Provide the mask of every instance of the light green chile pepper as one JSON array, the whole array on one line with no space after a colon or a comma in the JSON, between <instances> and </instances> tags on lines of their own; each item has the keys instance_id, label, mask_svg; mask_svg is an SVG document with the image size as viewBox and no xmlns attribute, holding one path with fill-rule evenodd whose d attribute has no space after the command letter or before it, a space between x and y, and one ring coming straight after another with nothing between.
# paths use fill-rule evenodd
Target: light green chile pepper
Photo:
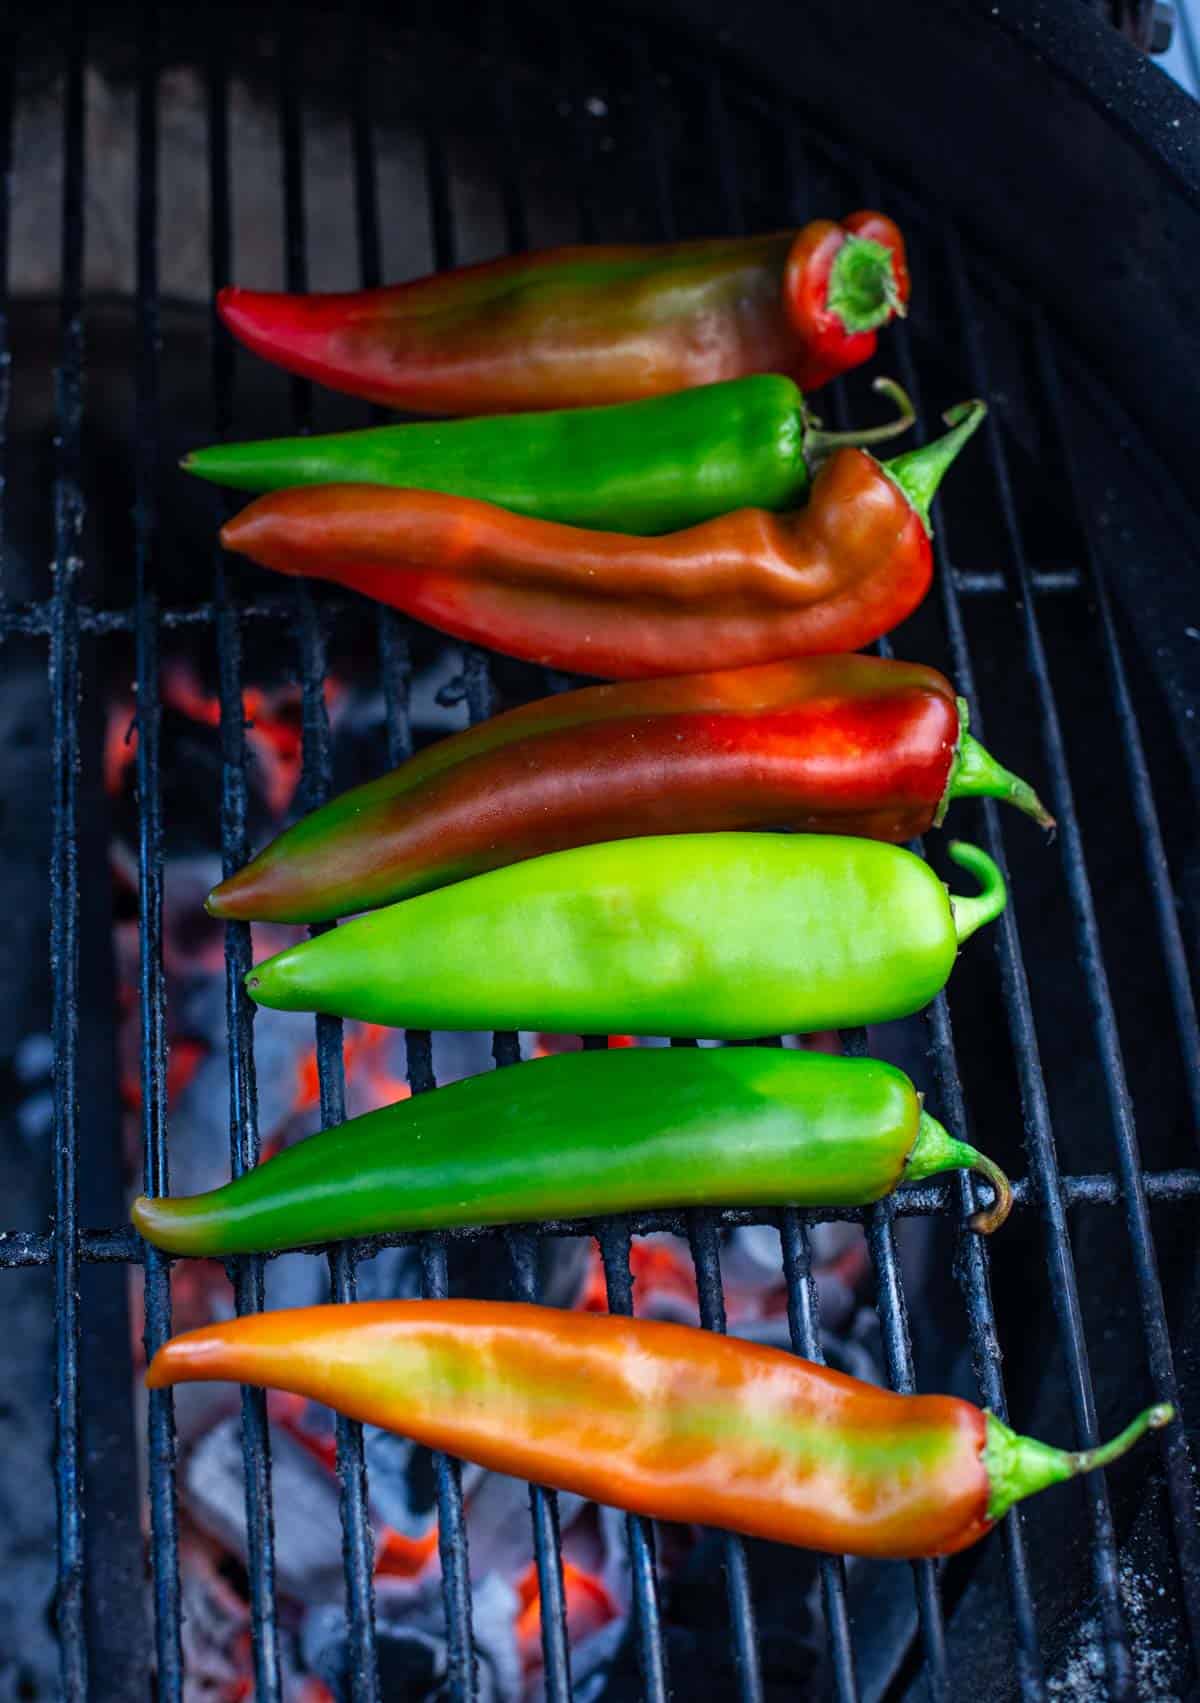
<instances>
[{"instance_id":1,"label":"light green chile pepper","mask_svg":"<svg viewBox=\"0 0 1200 1703\"><path fill-rule=\"evenodd\" d=\"M952 897L928 865L900 847L846 837L721 833L648 838L589 845L499 869L366 915L269 958L248 974L245 986L258 1003L278 1009L316 1011L404 1027L470 1030L509 1028L564 1032L741 1038L851 1026L897 1018L923 1008L946 983L962 940L1002 911L1007 895L999 868L978 848L952 843L947 854L980 879L978 897Z\"/></svg>"}]
</instances>

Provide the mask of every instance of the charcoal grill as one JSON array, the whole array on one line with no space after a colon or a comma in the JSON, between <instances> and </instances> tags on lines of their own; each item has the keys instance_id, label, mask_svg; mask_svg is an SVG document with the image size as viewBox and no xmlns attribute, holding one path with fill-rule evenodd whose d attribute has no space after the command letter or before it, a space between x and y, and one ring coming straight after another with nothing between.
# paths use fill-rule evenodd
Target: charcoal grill
<instances>
[{"instance_id":1,"label":"charcoal grill","mask_svg":"<svg viewBox=\"0 0 1200 1703\"><path fill-rule=\"evenodd\" d=\"M859 1216L867 1225L889 1381L912 1390L933 1366L1018 1426L1088 1445L1144 1399L1173 1400L1195 1415L1195 1133L1200 1124L1200 1042L1184 937L1195 921L1195 641L1181 590L1197 531L1185 464L1196 439L1197 328L1188 310L1200 209L1200 126L1193 106L1082 6L942 6L936 40L911 41L921 8L871 8L852 26L837 8L745 5L733 16L661 4L587 20L525 0L377 15L360 0L343 8L70 9L11 27L0 58L0 281L5 301L0 440L26 355L21 304L8 302L9 230L23 191L12 140L20 90L49 77L62 102L61 255L53 474L28 483L9 466L5 534L48 527L49 585L5 574L0 633L45 655L52 717L53 1215L51 1227L0 1234L0 1265L45 1269L55 1291L58 1547L54 1619L66 1697L183 1694L173 1397L149 1396L151 1614L144 1611L123 1367L97 1361L95 1277L142 1262L149 1352L171 1333L170 1263L122 1227L107 1106L96 1086L108 1035L92 901L107 877L90 801L94 708L106 647L131 644L136 678L142 1109L147 1192L169 1188L162 938L164 795L160 766L159 637L189 631L215 658L221 708L221 853L228 873L250 852L242 690L257 631L285 626L303 696L305 803L335 784L322 686L334 622L373 623L389 759L410 749L410 624L210 557L206 583L182 576L173 553L181 520L215 536L223 499L179 488L165 453L162 232L182 230L160 124L163 69L191 65L203 82L208 271L196 294L235 279L299 289L382 282L395 228L427 234L430 267L462 260L449 156L457 150L486 181L499 244L656 237L772 226L862 203L886 206L912 235L918 298L911 326L889 333L884 357L926 416L966 393L993 401L982 447L942 506L935 595L895 642L898 653L945 664L971 703L972 726L1042 787L1060 823L1052 848L984 802L960 821L1013 875L1015 904L928 1014L922 1065L935 1111L1021 1173L1013 1224L993 1250L956 1229L974 1203L972 1182L918 1187ZM984 1549L863 1598L838 1559L819 1563L832 1696L1044 1697L1084 1619L1103 1658L1088 1695L1142 1696L1146 1644L1167 1659L1169 1696L1186 1694L1200 1648L1200 1552L1187 1432L1173 1428L1160 1446L1012 1515ZM90 195L113 166L86 130L89 65L133 88L131 309L118 336L135 389L115 463L133 498L129 555L99 539L90 519L105 501L88 439L89 317L83 249ZM806 1213L666 1215L597 1225L611 1308L631 1310L630 1237L667 1225L691 1238L704 1325L724 1329L720 1234L751 1219L778 1226L793 1347L821 1355ZM273 278L244 278L230 124L234 77L274 103L282 266ZM265 1400L248 1390L242 1402L256 1696L269 1703L282 1692ZM344 1695L358 1703L380 1696L361 1428L337 1426L348 1636ZM249 929L233 924L225 946L232 1168L240 1173L258 1158ZM459 1469L445 1458L435 1467L449 1662L447 1696L475 1695L471 1603ZM762 1658L750 1546L724 1538L732 1697L799 1696ZM637 1678L607 1695L672 1695L652 1527L628 1520ZM531 1488L547 1697L573 1696L555 1495ZM315 116L346 124L345 189L356 254L306 197L306 127ZM247 365L215 325L209 341L207 423L211 435L252 435L238 400ZM460 669L469 715L564 684L470 651ZM402 122L418 135L425 205L388 203L377 165L378 135ZM907 1308L897 1242L908 1217L936 1223L938 1270ZM578 1225L481 1236L507 1252L516 1296L537 1295L539 1244ZM340 1023L316 1020L323 1122L345 1115ZM280 380L276 429L365 418ZM348 1300L374 1243L328 1252L330 1293ZM457 1237L420 1240L426 1293L446 1293ZM1149 1626L1130 1624L1130 1554L1160 1594ZM263 1306L263 1261L232 1262L238 1308ZM408 1036L412 1090L435 1086L430 1036ZM866 395L855 379L829 402L840 422ZM870 1620L903 1598L883 1649ZM517 1037L495 1036L496 1065L517 1063Z\"/></svg>"}]
</instances>

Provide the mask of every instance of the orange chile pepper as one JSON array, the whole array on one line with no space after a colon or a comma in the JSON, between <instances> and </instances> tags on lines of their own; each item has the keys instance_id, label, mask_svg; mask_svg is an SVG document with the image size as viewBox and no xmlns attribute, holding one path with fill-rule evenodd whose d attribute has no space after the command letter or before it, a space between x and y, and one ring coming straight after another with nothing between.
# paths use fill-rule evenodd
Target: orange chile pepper
<instances>
[{"instance_id":1,"label":"orange chile pepper","mask_svg":"<svg viewBox=\"0 0 1200 1703\"><path fill-rule=\"evenodd\" d=\"M612 678L637 678L746 666L782 657L858 650L894 627L922 601L933 575L928 508L942 477L987 410L980 401L951 410L952 429L934 442L882 463L858 448L840 449L819 469L808 505L787 515L746 508L675 533L650 538L593 531L514 514L488 503L444 494L366 485L338 485L277 491L258 499L222 528L223 545L279 572L328 579L387 603L452 635L544 665Z\"/></svg>"},{"instance_id":2,"label":"orange chile pepper","mask_svg":"<svg viewBox=\"0 0 1200 1703\"><path fill-rule=\"evenodd\" d=\"M521 255L379 289L348 293L296 295L226 287L216 302L225 326L253 351L285 368L342 391L399 409L446 415L528 411L629 401L760 372L781 372L811 390L872 357L879 328L907 307L909 282L902 233L887 216L863 210L838 223L819 219L794 232L663 245L570 247Z\"/></svg>"},{"instance_id":3,"label":"orange chile pepper","mask_svg":"<svg viewBox=\"0 0 1200 1703\"><path fill-rule=\"evenodd\" d=\"M897 1395L769 1347L680 1325L511 1303L451 1300L354 1303L249 1315L177 1336L157 1352L146 1375L150 1388L219 1378L296 1391L348 1415L499 1471L662 1520L702 1523L819 1550L886 1559L952 1554L981 1538L1017 1499L1115 1459L1147 1431L1173 1419L1170 1406L1151 1407L1105 1447L1069 1453L1016 1434L993 1416L956 1397Z\"/></svg>"}]
</instances>

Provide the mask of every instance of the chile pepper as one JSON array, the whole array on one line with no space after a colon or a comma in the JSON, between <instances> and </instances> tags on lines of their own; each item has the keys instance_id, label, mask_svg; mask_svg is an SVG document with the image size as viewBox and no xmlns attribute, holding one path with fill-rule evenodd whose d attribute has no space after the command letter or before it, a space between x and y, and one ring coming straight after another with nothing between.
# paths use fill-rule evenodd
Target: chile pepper
<instances>
[{"instance_id":1,"label":"chile pepper","mask_svg":"<svg viewBox=\"0 0 1200 1703\"><path fill-rule=\"evenodd\" d=\"M858 650L898 624L922 601L933 575L928 508L941 478L986 411L982 401L952 409L953 429L932 443L880 464L862 449L841 448L819 469L808 506L783 516L748 508L655 539L592 531L511 514L491 504L429 492L350 484L280 491L259 498L223 527L223 545L279 572L331 579L457 636L539 664L619 679L695 672L715 666L740 667L784 657Z\"/></svg>"},{"instance_id":2,"label":"chile pepper","mask_svg":"<svg viewBox=\"0 0 1200 1703\"><path fill-rule=\"evenodd\" d=\"M901 848L863 839L730 833L635 839L572 849L499 869L367 914L273 956L248 973L245 986L258 1003L283 1010L312 1010L402 1027L460 1030L503 1029L738 1038L846 1027L907 1015L927 1004L947 981L961 941L1001 912L1007 899L1003 877L991 858L975 847L951 842L949 855L981 881L978 897L952 897L925 862Z\"/></svg>"},{"instance_id":3,"label":"chile pepper","mask_svg":"<svg viewBox=\"0 0 1200 1703\"><path fill-rule=\"evenodd\" d=\"M796 385L780 375L761 375L632 403L531 414L378 427L357 431L244 444L218 444L193 452L181 462L184 470L235 488L260 492L299 486L360 483L433 491L486 501L520 514L580 527L650 535L684 528L749 505L777 510L799 505L808 493L811 459L842 444L876 443L906 430L915 418L908 397L891 380L879 379L874 387L894 399L899 413L892 423L856 432L819 431Z\"/></svg>"},{"instance_id":4,"label":"chile pepper","mask_svg":"<svg viewBox=\"0 0 1200 1703\"><path fill-rule=\"evenodd\" d=\"M992 1415L957 1397L895 1394L767 1346L683 1325L515 1303L438 1300L350 1303L249 1315L182 1334L160 1347L145 1376L149 1387L218 1379L286 1389L490 1469L658 1519L711 1525L822 1551L882 1558L916 1558L951 1554L980 1539L1018 1499L1117 1459L1142 1435L1175 1417L1170 1405L1155 1405L1100 1449L1070 1453L1015 1433Z\"/></svg>"},{"instance_id":5,"label":"chile pepper","mask_svg":"<svg viewBox=\"0 0 1200 1703\"><path fill-rule=\"evenodd\" d=\"M760 372L781 371L809 391L871 358L878 329L905 309L910 289L902 235L886 215L859 211L838 224L819 219L795 232L664 245L572 247L526 254L379 289L351 293L295 295L227 288L216 299L225 326L253 351L294 373L389 407L434 414L493 414L628 401Z\"/></svg>"},{"instance_id":6,"label":"chile pepper","mask_svg":"<svg viewBox=\"0 0 1200 1703\"><path fill-rule=\"evenodd\" d=\"M967 708L941 673L921 665L855 655L779 662L741 670L586 688L524 706L431 746L389 774L343 794L284 831L247 866L216 887L206 903L211 914L228 918L293 922L327 920L398 900L503 865L587 843L657 834L776 827L840 833L903 842L941 821L952 797L985 794L1006 799L1048 827L1054 823L1028 784L1001 767L967 731Z\"/></svg>"},{"instance_id":7,"label":"chile pepper","mask_svg":"<svg viewBox=\"0 0 1200 1703\"><path fill-rule=\"evenodd\" d=\"M489 1072L372 1112L305 1140L220 1188L191 1198L138 1198L133 1220L145 1239L172 1252L197 1255L267 1252L384 1232L567 1218L670 1206L737 1205L865 1206L898 1186L955 1168L975 1168L993 1184L995 1204L973 1220L973 1227L988 1233L1004 1221L1012 1202L1008 1181L991 1161L951 1135L925 1111L911 1081L892 1065L868 1059L761 1047L729 1049L631 1049L558 1055L510 1072Z\"/></svg>"}]
</instances>

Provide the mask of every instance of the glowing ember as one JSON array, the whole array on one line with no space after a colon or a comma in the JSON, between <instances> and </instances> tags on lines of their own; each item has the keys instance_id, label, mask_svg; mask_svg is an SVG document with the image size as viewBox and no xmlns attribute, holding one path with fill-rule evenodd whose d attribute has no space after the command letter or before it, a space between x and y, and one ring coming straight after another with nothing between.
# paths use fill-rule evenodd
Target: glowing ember
<instances>
[{"instance_id":1,"label":"glowing ember","mask_svg":"<svg viewBox=\"0 0 1200 1703\"><path fill-rule=\"evenodd\" d=\"M564 1559L563 1580L568 1636L577 1644L617 1617L620 1611L601 1578ZM516 1632L523 1662L527 1670L540 1667L543 1661L541 1599L536 1564L531 1562L516 1584L521 1605L516 1621Z\"/></svg>"}]
</instances>

